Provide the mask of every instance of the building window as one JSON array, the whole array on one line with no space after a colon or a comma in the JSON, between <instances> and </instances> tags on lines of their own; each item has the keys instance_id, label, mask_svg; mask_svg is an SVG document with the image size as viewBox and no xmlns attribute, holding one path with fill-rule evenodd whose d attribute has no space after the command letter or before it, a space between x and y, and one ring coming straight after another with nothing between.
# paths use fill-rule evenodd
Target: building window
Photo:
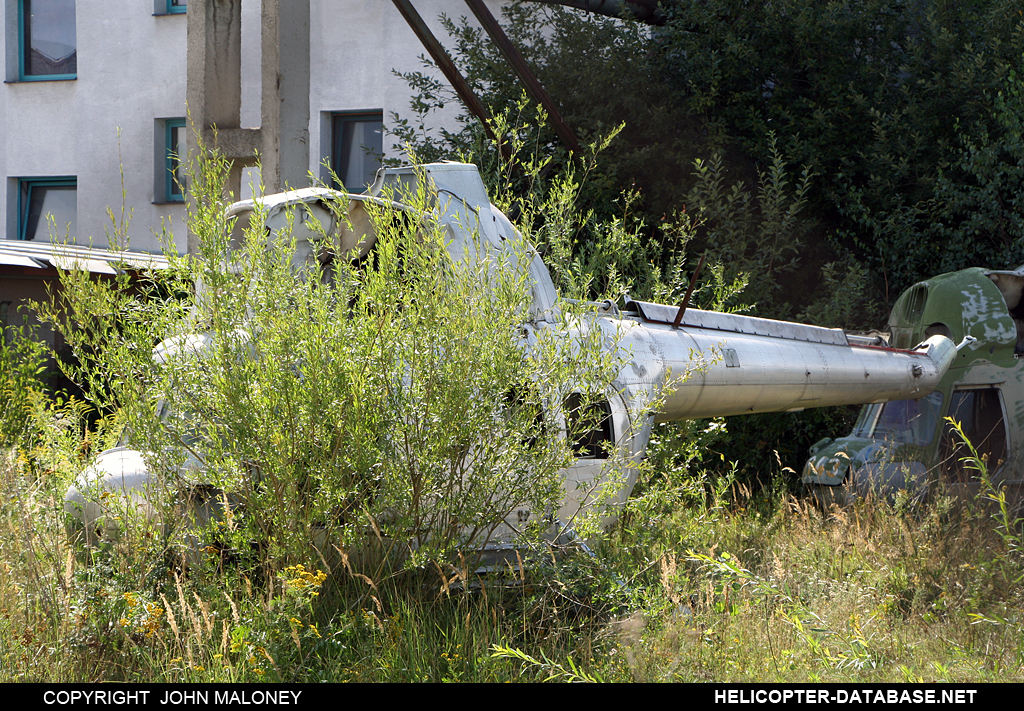
<instances>
[{"instance_id":1,"label":"building window","mask_svg":"<svg viewBox=\"0 0 1024 711\"><path fill-rule=\"evenodd\" d=\"M331 148L330 165L348 192L363 192L373 183L377 171L381 166L383 155L383 112L368 112L366 113L336 113L332 115Z\"/></svg>"},{"instance_id":2,"label":"building window","mask_svg":"<svg viewBox=\"0 0 1024 711\"><path fill-rule=\"evenodd\" d=\"M19 212L18 233L19 239L26 240L49 241L51 224L55 231L54 237L60 240L66 240L73 243L77 235L77 179L73 177L60 177L56 178L24 179L19 181Z\"/></svg>"},{"instance_id":3,"label":"building window","mask_svg":"<svg viewBox=\"0 0 1024 711\"><path fill-rule=\"evenodd\" d=\"M185 166L182 159L186 156L185 138L186 126L186 120L182 119L165 119L164 164L164 194L166 202L183 202L186 183Z\"/></svg>"},{"instance_id":4,"label":"building window","mask_svg":"<svg viewBox=\"0 0 1024 711\"><path fill-rule=\"evenodd\" d=\"M187 11L187 0L154 0L153 13L156 16L160 16L178 14L185 14Z\"/></svg>"},{"instance_id":5,"label":"building window","mask_svg":"<svg viewBox=\"0 0 1024 711\"><path fill-rule=\"evenodd\" d=\"M20 53L19 58L20 79L26 81L64 79L74 79L77 75L77 54L75 0L19 0Z\"/></svg>"}]
</instances>

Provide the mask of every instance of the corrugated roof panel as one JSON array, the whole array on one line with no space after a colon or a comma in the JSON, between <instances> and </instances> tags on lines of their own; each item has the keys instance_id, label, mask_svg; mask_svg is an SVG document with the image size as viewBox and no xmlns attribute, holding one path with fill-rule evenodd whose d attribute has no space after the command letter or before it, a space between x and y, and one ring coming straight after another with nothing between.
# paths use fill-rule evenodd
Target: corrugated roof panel
<instances>
[{"instance_id":1,"label":"corrugated roof panel","mask_svg":"<svg viewBox=\"0 0 1024 711\"><path fill-rule=\"evenodd\" d=\"M54 255L47 260L55 266L64 270L74 270L79 269L95 273L115 275L119 272L111 266L109 261L100 259L86 258L76 255Z\"/></svg>"},{"instance_id":2,"label":"corrugated roof panel","mask_svg":"<svg viewBox=\"0 0 1024 711\"><path fill-rule=\"evenodd\" d=\"M29 257L13 253L8 253L0 250L0 264L4 265L28 267L33 268L42 268L41 264Z\"/></svg>"},{"instance_id":3,"label":"corrugated roof panel","mask_svg":"<svg viewBox=\"0 0 1024 711\"><path fill-rule=\"evenodd\" d=\"M117 265L127 265L132 268L141 269L163 269L169 265L164 255L133 252L120 252L94 247L86 247L74 245L55 245L46 243L0 239L0 264L36 268L46 268L50 265L68 269L78 265L92 273L113 275L118 273Z\"/></svg>"}]
</instances>

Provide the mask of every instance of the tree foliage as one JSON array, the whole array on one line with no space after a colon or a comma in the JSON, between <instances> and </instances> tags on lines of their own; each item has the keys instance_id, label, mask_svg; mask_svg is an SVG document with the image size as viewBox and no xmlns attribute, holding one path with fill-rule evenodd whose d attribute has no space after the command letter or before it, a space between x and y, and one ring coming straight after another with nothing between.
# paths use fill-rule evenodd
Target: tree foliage
<instances>
[{"instance_id":1,"label":"tree foliage","mask_svg":"<svg viewBox=\"0 0 1024 711\"><path fill-rule=\"evenodd\" d=\"M654 37L658 49L652 61L673 85L672 99L703 121L713 141L734 145L758 162L769 161L776 138L789 158L812 167L820 178L807 194L820 218L842 238L842 245L888 280L890 300L913 281L966 266L1005 268L1024 261L1021 222L1020 123L1021 72L1024 60L1024 12L1014 0L976 0L958 3L875 0L813 4L797 2L749 3L738 0L713 0L671 8L669 24Z\"/></svg>"},{"instance_id":2,"label":"tree foliage","mask_svg":"<svg viewBox=\"0 0 1024 711\"><path fill-rule=\"evenodd\" d=\"M890 302L913 281L968 266L1003 268L1024 262L1020 123L1024 50L1024 12L1014 0L976 0L964 3L868 0L817 5L797 2L749 3L739 0L710 0L668 6L668 24L655 28L529 2L506 8L504 26L571 126L585 141L607 134L625 124L590 177L586 204L601 216L615 215L623 187L635 191L634 214L645 223L647 240L657 246L667 241L657 227L684 209L695 219L707 205L701 181L708 166L716 166L716 179L754 191L762 175L774 174L780 155L793 172L789 183L803 186L793 197L802 208L788 247L800 266L771 274L744 260L744 242L730 247L754 284L750 298L766 316L830 312L826 301L834 296L823 269L844 270L839 282L868 280ZM498 51L470 22L445 19L458 63L480 96L497 113L516 102L521 90ZM406 76L419 91L411 119L397 119L395 130L405 139L416 138L435 155L488 155L479 126L465 116L462 131L429 135L429 111L455 98L422 73ZM566 164L565 151L548 127L539 126L523 139L553 157L552 171ZM755 203L740 207L757 218L773 219ZM775 290L755 287L760 278L774 280ZM869 314L873 326L883 314ZM700 238L690 250L705 248Z\"/></svg>"}]
</instances>

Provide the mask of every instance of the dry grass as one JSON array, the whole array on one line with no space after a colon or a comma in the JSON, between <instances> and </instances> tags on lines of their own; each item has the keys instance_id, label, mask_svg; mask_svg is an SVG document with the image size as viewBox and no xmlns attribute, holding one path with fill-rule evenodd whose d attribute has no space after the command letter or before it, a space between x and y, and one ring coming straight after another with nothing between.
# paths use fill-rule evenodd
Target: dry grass
<instances>
[{"instance_id":1,"label":"dry grass","mask_svg":"<svg viewBox=\"0 0 1024 711\"><path fill-rule=\"evenodd\" d=\"M119 543L89 554L68 542L60 503L72 469L39 471L8 453L0 464L0 663L4 681L154 680L159 681L502 681L506 680L729 681L815 681L864 682L1021 680L1024 661L1022 562L988 511L958 509L942 500L905 512L875 501L828 513L779 494L754 499L737 490L699 506L676 507L665 497L661 516L645 516L643 530L624 524L596 559L573 554L531 563L513 585L491 576L464 591L430 571L378 582L356 579L339 570L319 573L323 560L262 575L243 566L193 565L186 571L162 550L151 529L129 527Z\"/></svg>"}]
</instances>

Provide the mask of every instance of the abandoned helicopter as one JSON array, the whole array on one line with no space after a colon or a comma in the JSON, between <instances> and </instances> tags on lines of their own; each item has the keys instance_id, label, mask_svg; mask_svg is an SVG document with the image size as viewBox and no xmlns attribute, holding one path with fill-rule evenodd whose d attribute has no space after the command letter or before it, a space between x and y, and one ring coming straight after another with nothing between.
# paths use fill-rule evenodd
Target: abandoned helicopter
<instances>
[{"instance_id":1,"label":"abandoned helicopter","mask_svg":"<svg viewBox=\"0 0 1024 711\"><path fill-rule=\"evenodd\" d=\"M555 519L570 522L591 503L591 493L608 474L609 452L614 449L628 465L602 521L610 524L636 484L638 464L644 455L653 424L664 421L922 398L934 391L958 356L950 333L908 333L893 347L839 330L799 324L626 299L622 309L610 302L590 304L586 327L608 333L607 342L621 354L624 365L600 404L604 415L587 438L593 443L563 474L564 499ZM366 194L344 196L349 205L347 220L336 220L324 203L338 195L331 190L310 188L260 198L261 211L253 200L234 204L229 210L239 232L259 213L271 241L288 226L297 245L294 267L300 270L304 261L315 257L324 234L341 243L340 253L362 258L373 249L375 237L365 206L383 200L387 187L428 180L436 191L435 216L447 230L447 249L455 261L511 257L506 245L523 240L508 219L490 202L475 165L442 163L422 166L382 169ZM105 509L104 495L128 495L151 519L159 516L149 501L154 482L142 453L122 446L102 453L67 492L65 508L94 537L116 536L116 523ZM521 328L527 333L555 327L560 301L547 268L536 251L526 251L530 307ZM184 349L200 352L210 340L202 333L163 342L154 352L158 361ZM683 380L672 376L689 370L693 353L719 353L721 357ZM510 546L515 528L512 521L495 534L490 545ZM656 412L649 412L651 402L660 403ZM307 228L315 217L319 230Z\"/></svg>"},{"instance_id":2,"label":"abandoned helicopter","mask_svg":"<svg viewBox=\"0 0 1024 711\"><path fill-rule=\"evenodd\" d=\"M801 478L813 496L824 502L846 503L871 492L889 497L901 490L918 499L940 484L956 497L975 498L983 484L963 437L972 443L996 490L1003 488L1012 507L1022 504L1022 447L1024 435L1024 370L1020 357L1024 350L1024 301L1024 266L1010 272L973 268L941 275L916 284L900 295L888 320L888 341L894 348L905 348L937 333L964 344L934 390L923 398L865 405L849 435L834 440L827 438L813 444ZM963 436L957 432L949 418L960 424Z\"/></svg>"}]
</instances>

